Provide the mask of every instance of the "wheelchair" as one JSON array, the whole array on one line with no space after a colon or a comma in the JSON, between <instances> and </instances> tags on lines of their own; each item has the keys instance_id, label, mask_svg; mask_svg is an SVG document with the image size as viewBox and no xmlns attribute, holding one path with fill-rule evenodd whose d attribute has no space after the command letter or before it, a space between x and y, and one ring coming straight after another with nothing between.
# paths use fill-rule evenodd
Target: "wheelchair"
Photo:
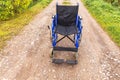
<instances>
[{"instance_id":1,"label":"wheelchair","mask_svg":"<svg viewBox=\"0 0 120 80\"><path fill-rule=\"evenodd\" d=\"M79 5L80 4L74 5L60 5L56 4L56 16L55 14L52 18L51 33L51 37L52 45L53 49L51 54L52 62L53 63L60 64L65 62L69 64L78 64L78 52L77 54L79 46L79 45L81 41L82 33L82 18L78 15ZM71 51L76 53L75 56L75 60L68 60L64 61L64 59L55 59L54 56L54 51ZM71 42L72 41L75 47L74 48L72 47L73 48L69 47L63 47L57 46L57 43L64 39L64 38L68 38ZM62 38L58 40L58 34L63 36ZM73 38L72 40L71 37L68 36L73 35L74 35Z\"/></svg>"}]
</instances>

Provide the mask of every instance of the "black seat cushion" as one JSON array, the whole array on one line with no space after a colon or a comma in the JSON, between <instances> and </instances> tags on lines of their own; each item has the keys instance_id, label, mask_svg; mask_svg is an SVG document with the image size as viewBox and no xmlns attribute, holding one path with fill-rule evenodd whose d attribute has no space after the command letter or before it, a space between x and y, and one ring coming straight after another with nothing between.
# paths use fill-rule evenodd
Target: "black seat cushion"
<instances>
[{"instance_id":1,"label":"black seat cushion","mask_svg":"<svg viewBox=\"0 0 120 80\"><path fill-rule=\"evenodd\" d=\"M77 27L76 25L72 26L67 26L57 25L55 31L57 33L63 35L67 35L76 34L78 32Z\"/></svg>"}]
</instances>

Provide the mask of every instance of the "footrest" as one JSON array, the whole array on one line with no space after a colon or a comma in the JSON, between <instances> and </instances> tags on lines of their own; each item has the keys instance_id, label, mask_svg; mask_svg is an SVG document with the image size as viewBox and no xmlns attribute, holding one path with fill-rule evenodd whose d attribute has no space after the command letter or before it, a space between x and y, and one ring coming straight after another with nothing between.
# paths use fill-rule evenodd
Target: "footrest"
<instances>
[{"instance_id":1,"label":"footrest","mask_svg":"<svg viewBox=\"0 0 120 80\"><path fill-rule=\"evenodd\" d=\"M57 46L52 49L55 51L67 51L78 52L78 49L77 48L65 47L61 47Z\"/></svg>"},{"instance_id":2,"label":"footrest","mask_svg":"<svg viewBox=\"0 0 120 80\"><path fill-rule=\"evenodd\" d=\"M78 64L78 61L76 60L66 60L66 63L69 64L73 65Z\"/></svg>"},{"instance_id":3,"label":"footrest","mask_svg":"<svg viewBox=\"0 0 120 80\"><path fill-rule=\"evenodd\" d=\"M64 59L52 59L52 63L59 64L64 63Z\"/></svg>"}]
</instances>

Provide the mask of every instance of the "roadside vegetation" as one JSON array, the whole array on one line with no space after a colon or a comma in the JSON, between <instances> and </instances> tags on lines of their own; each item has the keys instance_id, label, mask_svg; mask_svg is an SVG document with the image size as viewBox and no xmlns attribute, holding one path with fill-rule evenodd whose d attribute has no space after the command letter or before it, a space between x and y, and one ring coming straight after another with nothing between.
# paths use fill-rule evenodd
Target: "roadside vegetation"
<instances>
[{"instance_id":1,"label":"roadside vegetation","mask_svg":"<svg viewBox=\"0 0 120 80\"><path fill-rule=\"evenodd\" d=\"M120 4L120 0L103 0L109 3L113 6L119 6Z\"/></svg>"},{"instance_id":2,"label":"roadside vegetation","mask_svg":"<svg viewBox=\"0 0 120 80\"><path fill-rule=\"evenodd\" d=\"M0 50L6 45L6 41L10 39L12 38L10 37L17 35L24 27L26 25L31 21L33 17L49 4L52 0L0 0Z\"/></svg>"},{"instance_id":3,"label":"roadside vegetation","mask_svg":"<svg viewBox=\"0 0 120 80\"><path fill-rule=\"evenodd\" d=\"M82 0L89 11L92 15L98 22L102 27L108 34L115 43L119 46L120 46L120 5L119 0ZM114 1L115 2L110 2L110 1Z\"/></svg>"},{"instance_id":4,"label":"roadside vegetation","mask_svg":"<svg viewBox=\"0 0 120 80\"><path fill-rule=\"evenodd\" d=\"M69 0L64 0L62 4L66 5L70 5L71 4Z\"/></svg>"}]
</instances>

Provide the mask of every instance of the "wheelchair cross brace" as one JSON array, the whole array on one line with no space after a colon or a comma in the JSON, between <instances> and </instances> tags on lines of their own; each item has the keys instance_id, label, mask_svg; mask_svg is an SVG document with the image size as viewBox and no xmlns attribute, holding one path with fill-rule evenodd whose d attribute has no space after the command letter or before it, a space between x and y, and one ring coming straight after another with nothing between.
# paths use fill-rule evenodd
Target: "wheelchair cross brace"
<instances>
[{"instance_id":1,"label":"wheelchair cross brace","mask_svg":"<svg viewBox=\"0 0 120 80\"><path fill-rule=\"evenodd\" d=\"M56 44L65 38L66 38L66 37L74 43L75 41L71 39L68 35L66 35L64 36L56 42Z\"/></svg>"}]
</instances>

